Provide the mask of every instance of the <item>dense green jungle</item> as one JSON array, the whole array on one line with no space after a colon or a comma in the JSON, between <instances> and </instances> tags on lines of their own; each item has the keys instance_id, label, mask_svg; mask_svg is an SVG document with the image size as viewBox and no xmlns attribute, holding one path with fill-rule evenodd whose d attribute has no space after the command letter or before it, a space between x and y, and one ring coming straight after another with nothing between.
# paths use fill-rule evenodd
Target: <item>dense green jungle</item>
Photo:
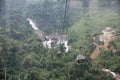
<instances>
[{"instance_id":1,"label":"dense green jungle","mask_svg":"<svg viewBox=\"0 0 120 80\"><path fill-rule=\"evenodd\" d=\"M0 0L0 80L120 80L120 0ZM42 40L31 26L29 22L31 18L38 28L48 35L57 34L63 35L63 34L67 35L68 45L70 46L70 50L66 53L60 45L55 45L55 47L50 48L44 47ZM102 34L101 32L105 29L110 29L108 30L114 29L114 33L112 33L116 39L110 40L105 39L104 44L99 42L97 39L96 43L93 38L97 35L104 35L104 30ZM77 55L83 55L84 59L77 60ZM94 52L96 48L96 54ZM105 43L107 46L106 48ZM60 53L57 52L60 51Z\"/></svg>"}]
</instances>

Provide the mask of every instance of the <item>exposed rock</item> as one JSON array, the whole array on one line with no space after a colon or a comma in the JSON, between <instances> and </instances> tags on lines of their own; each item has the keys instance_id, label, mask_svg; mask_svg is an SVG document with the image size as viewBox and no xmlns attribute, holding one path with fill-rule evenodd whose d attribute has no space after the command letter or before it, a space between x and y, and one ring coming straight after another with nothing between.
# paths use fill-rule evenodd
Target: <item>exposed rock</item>
<instances>
[{"instance_id":1,"label":"exposed rock","mask_svg":"<svg viewBox=\"0 0 120 80\"><path fill-rule=\"evenodd\" d=\"M103 29L101 34L95 34L93 37L94 43L97 47L93 50L93 52L90 57L92 58L90 59L95 59L99 56L100 52L101 51L98 49L103 48L106 50L111 50L114 54L117 50L111 45L110 47L109 45L111 40L112 42L113 38L114 40L116 36L115 35L116 31L115 33L115 29L109 28L111 27L106 27L104 30ZM108 47L109 46L109 49Z\"/></svg>"}]
</instances>

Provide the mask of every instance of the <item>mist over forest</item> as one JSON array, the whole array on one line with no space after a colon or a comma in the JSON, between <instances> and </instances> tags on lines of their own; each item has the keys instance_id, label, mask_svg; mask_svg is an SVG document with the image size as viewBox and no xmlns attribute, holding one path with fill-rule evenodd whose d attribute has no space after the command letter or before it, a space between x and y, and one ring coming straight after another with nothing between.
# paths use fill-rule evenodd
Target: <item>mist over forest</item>
<instances>
[{"instance_id":1,"label":"mist over forest","mask_svg":"<svg viewBox=\"0 0 120 80\"><path fill-rule=\"evenodd\" d=\"M0 80L120 80L120 22L120 0L0 0Z\"/></svg>"}]
</instances>

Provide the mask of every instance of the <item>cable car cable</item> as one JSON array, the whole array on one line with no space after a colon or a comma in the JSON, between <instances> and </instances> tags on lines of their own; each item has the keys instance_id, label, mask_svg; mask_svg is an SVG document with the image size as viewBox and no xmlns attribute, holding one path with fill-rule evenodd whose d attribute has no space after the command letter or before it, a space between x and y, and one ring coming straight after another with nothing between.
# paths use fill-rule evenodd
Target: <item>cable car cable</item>
<instances>
[{"instance_id":1,"label":"cable car cable","mask_svg":"<svg viewBox=\"0 0 120 80\"><path fill-rule=\"evenodd\" d=\"M63 40L62 35L63 37L63 31L66 25L66 17L67 5L67 0L65 0L64 13L62 19L62 25L60 33L61 37L60 35L60 46L59 47L61 54L64 52L63 48L64 48L63 44Z\"/></svg>"},{"instance_id":2,"label":"cable car cable","mask_svg":"<svg viewBox=\"0 0 120 80\"><path fill-rule=\"evenodd\" d=\"M65 0L65 4L63 17L62 23L63 21L63 26L61 28L61 41L62 39L63 31L66 26L66 18L67 6L67 0Z\"/></svg>"}]
</instances>

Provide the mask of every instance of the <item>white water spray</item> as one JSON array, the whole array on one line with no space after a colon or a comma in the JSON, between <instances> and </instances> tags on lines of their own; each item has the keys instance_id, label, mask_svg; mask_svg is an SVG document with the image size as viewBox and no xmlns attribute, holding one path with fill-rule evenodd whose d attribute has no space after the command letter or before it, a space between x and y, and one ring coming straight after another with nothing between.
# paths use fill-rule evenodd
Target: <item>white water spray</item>
<instances>
[{"instance_id":1,"label":"white water spray","mask_svg":"<svg viewBox=\"0 0 120 80\"><path fill-rule=\"evenodd\" d=\"M28 18L27 21L28 19L29 23L34 30L39 30L37 26L35 24L32 19Z\"/></svg>"},{"instance_id":2,"label":"white water spray","mask_svg":"<svg viewBox=\"0 0 120 80\"><path fill-rule=\"evenodd\" d=\"M52 38L49 38L48 36L45 35L43 31L39 29L33 21L32 19L29 18L27 19L29 21L29 23L33 29L35 30L35 32L38 34L38 36L40 37L43 42L42 42L44 47L49 48L49 49L52 48L52 43L55 43L56 45L64 44L64 47L65 47L65 52L67 53L69 51L68 41L65 40L62 40L62 42L61 42L61 39L58 38L57 43L54 40L52 40ZM45 38L47 38L45 39ZM46 39L48 39L46 40Z\"/></svg>"},{"instance_id":3,"label":"white water spray","mask_svg":"<svg viewBox=\"0 0 120 80\"><path fill-rule=\"evenodd\" d=\"M49 48L49 49L52 48L52 44L51 46L52 42L50 38L48 41L43 41L43 46Z\"/></svg>"},{"instance_id":4,"label":"white water spray","mask_svg":"<svg viewBox=\"0 0 120 80\"><path fill-rule=\"evenodd\" d=\"M112 74L112 75L115 79L117 77L116 73L111 71L111 70L103 68L102 67L102 71Z\"/></svg>"},{"instance_id":5,"label":"white water spray","mask_svg":"<svg viewBox=\"0 0 120 80\"><path fill-rule=\"evenodd\" d=\"M64 44L65 48L66 48L65 50L66 54L69 50L68 41L65 41Z\"/></svg>"}]
</instances>

